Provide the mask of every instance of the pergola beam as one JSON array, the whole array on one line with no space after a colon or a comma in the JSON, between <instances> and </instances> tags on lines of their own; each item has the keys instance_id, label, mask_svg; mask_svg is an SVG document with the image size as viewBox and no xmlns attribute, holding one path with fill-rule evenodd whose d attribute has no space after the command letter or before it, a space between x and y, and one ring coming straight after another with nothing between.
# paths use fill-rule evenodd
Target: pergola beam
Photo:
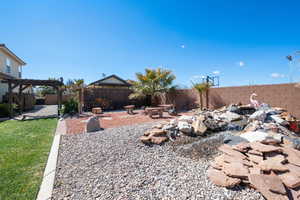
<instances>
[{"instance_id":1,"label":"pergola beam","mask_svg":"<svg viewBox=\"0 0 300 200\"><path fill-rule=\"evenodd\" d=\"M9 77L9 76L6 77L2 76L3 80L2 79L1 83L6 83L8 84L8 88L10 116L12 119L13 115L13 109L12 105L13 101L13 90L19 86L18 96L18 100L20 108L20 114L21 114L23 110L22 93L25 89L31 86L49 86L54 88L57 90L58 102L58 115L60 115L61 103L62 101L61 86L63 86L63 81L53 80L46 80L26 79L17 79Z\"/></svg>"}]
</instances>

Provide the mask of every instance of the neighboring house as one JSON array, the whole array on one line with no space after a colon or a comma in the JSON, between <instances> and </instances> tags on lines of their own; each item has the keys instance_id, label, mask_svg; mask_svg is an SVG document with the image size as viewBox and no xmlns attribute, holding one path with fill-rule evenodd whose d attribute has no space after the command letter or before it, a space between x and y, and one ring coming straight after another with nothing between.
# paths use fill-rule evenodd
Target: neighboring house
<instances>
[{"instance_id":1,"label":"neighboring house","mask_svg":"<svg viewBox=\"0 0 300 200\"><path fill-rule=\"evenodd\" d=\"M26 63L21 59L17 56L9 49L3 44L0 44L0 81L4 78L22 78L22 67L26 65ZM7 93L8 89L8 85L0 82L0 101L1 103L3 99L3 95L5 95Z\"/></svg>"},{"instance_id":2,"label":"neighboring house","mask_svg":"<svg viewBox=\"0 0 300 200\"><path fill-rule=\"evenodd\" d=\"M112 76L109 76L94 82L88 85L88 87L93 88L91 87L98 88L128 88L132 86L131 84L126 81L115 75L110 75Z\"/></svg>"}]
</instances>

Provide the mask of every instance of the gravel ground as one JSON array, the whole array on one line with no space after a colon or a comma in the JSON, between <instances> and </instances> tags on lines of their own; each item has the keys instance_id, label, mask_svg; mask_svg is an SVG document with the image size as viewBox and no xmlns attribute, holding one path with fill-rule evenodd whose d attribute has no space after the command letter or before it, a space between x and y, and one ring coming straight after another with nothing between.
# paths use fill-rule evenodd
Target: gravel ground
<instances>
[{"instance_id":1,"label":"gravel ground","mask_svg":"<svg viewBox=\"0 0 300 200\"><path fill-rule=\"evenodd\" d=\"M201 159L193 159L183 156L178 152L179 148L175 151L171 142L161 146L146 146L140 143L139 138L145 130L151 127L154 123L149 123L135 126L127 126L116 128L107 129L103 131L94 133L71 135L66 135L62 137L58 162L58 168L53 195L53 199L106 199L132 200L139 199L197 199L237 199L254 200L263 199L261 195L253 190L247 188L239 187L230 190L215 186L209 181L206 175L206 171L209 165L209 161L208 157Z\"/></svg>"}]
</instances>

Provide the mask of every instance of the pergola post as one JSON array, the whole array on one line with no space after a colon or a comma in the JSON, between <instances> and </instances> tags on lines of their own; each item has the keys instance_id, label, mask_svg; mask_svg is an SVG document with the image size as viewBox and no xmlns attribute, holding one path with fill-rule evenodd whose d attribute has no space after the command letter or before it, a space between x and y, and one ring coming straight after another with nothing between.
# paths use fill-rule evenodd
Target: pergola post
<instances>
[{"instance_id":1,"label":"pergola post","mask_svg":"<svg viewBox=\"0 0 300 200\"><path fill-rule=\"evenodd\" d=\"M8 82L8 97L9 109L9 113L11 119L13 117L13 113L12 98L12 83L10 82Z\"/></svg>"},{"instance_id":2,"label":"pergola post","mask_svg":"<svg viewBox=\"0 0 300 200\"><path fill-rule=\"evenodd\" d=\"M22 84L20 84L19 87L19 91L18 94L19 92L18 96L19 108L19 114L21 115L23 111L23 105L22 90Z\"/></svg>"},{"instance_id":3,"label":"pergola post","mask_svg":"<svg viewBox=\"0 0 300 200\"><path fill-rule=\"evenodd\" d=\"M62 98L61 91L60 87L55 88L57 89L57 95L58 109L58 117L61 115L60 110L61 112L61 108Z\"/></svg>"}]
</instances>

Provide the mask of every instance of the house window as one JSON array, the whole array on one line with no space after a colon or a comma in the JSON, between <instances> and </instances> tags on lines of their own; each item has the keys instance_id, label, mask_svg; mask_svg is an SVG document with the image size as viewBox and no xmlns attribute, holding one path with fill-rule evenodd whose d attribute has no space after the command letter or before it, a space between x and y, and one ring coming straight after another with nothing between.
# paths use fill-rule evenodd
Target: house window
<instances>
[{"instance_id":1,"label":"house window","mask_svg":"<svg viewBox=\"0 0 300 200\"><path fill-rule=\"evenodd\" d=\"M8 59L6 59L6 73L11 73L11 61Z\"/></svg>"}]
</instances>

